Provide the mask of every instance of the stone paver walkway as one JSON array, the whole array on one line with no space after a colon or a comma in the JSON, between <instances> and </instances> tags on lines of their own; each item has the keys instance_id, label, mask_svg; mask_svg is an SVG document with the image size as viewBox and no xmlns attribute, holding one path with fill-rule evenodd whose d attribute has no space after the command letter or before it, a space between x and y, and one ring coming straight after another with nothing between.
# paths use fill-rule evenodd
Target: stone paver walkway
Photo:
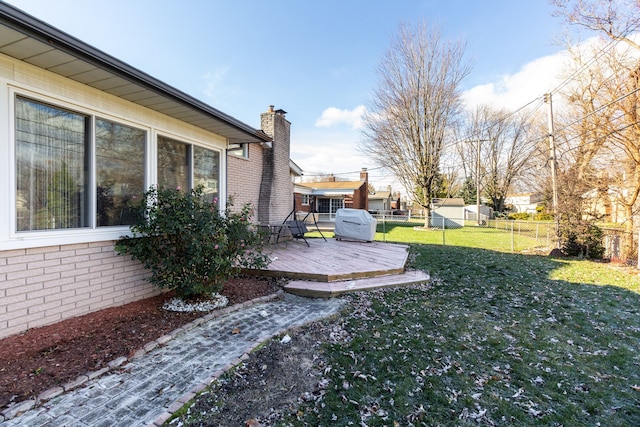
<instances>
[{"instance_id":1,"label":"stone paver walkway","mask_svg":"<svg viewBox=\"0 0 640 427\"><path fill-rule=\"evenodd\" d=\"M0 423L0 427L28 426L107 427L125 427L159 425L186 402L227 369L236 364L261 342L290 328L321 319L338 312L344 302L339 299L311 299L286 294L283 298L238 309L209 320L183 333L178 334L164 345L149 351L129 361L117 370L106 374L9 420Z\"/></svg>"}]
</instances>

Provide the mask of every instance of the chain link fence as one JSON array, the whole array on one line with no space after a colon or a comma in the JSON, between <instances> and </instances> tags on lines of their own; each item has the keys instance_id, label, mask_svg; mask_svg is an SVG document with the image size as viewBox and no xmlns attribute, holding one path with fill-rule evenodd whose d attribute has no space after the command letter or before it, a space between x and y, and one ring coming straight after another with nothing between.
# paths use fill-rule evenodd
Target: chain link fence
<instances>
[{"instance_id":1,"label":"chain link fence","mask_svg":"<svg viewBox=\"0 0 640 427\"><path fill-rule=\"evenodd\" d=\"M414 238L416 243L451 245L458 245L513 252L547 255L558 246L556 223L552 221L523 221L503 219L481 219L478 224L477 219L445 218L434 214L427 224L424 217L379 214L375 216L378 221L377 231L379 239L385 241L410 241ZM632 233L618 229L601 227L605 251L604 258L612 261L634 265L638 265L638 233ZM625 256L625 250L630 252Z\"/></svg>"},{"instance_id":2,"label":"chain link fence","mask_svg":"<svg viewBox=\"0 0 640 427\"><path fill-rule=\"evenodd\" d=\"M433 215L427 225L423 216L401 215L393 211L377 213L373 215L377 220L376 240L392 242L396 241L429 244L437 244L455 246L465 246L519 253L547 255L558 246L556 223L552 221L541 221L498 219L487 219L483 214L479 222L473 214L465 218L455 218ZM605 259L630 265L638 265L638 232L630 232L617 228L601 227ZM333 229L333 218L323 214L317 214L317 220L325 232Z\"/></svg>"},{"instance_id":3,"label":"chain link fence","mask_svg":"<svg viewBox=\"0 0 640 427\"><path fill-rule=\"evenodd\" d=\"M631 232L614 228L601 227L603 234L604 258L611 260L613 262L625 263L629 265L636 265L640 266L638 262L638 232Z\"/></svg>"},{"instance_id":4,"label":"chain link fence","mask_svg":"<svg viewBox=\"0 0 640 427\"><path fill-rule=\"evenodd\" d=\"M517 221L501 219L488 220L484 219L480 221L461 218L445 217L434 215L427 224L424 217L391 215L377 215L378 224L377 232L381 234L381 240L388 241L411 239L415 239L417 243L452 245L459 245L514 252L527 253L548 254L557 244L557 239L554 222Z\"/></svg>"}]
</instances>

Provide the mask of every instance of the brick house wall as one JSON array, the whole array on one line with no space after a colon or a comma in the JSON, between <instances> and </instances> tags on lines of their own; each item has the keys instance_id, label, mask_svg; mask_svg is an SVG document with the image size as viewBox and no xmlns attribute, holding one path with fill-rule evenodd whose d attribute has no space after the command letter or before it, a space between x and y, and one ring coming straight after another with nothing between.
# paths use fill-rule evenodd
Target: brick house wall
<instances>
[{"instance_id":1,"label":"brick house wall","mask_svg":"<svg viewBox=\"0 0 640 427\"><path fill-rule=\"evenodd\" d=\"M303 194L297 193L296 192L294 196L295 204L295 211L298 212L310 212L311 210L311 205L309 204L303 204ZM317 211L317 207L316 205L316 209Z\"/></svg>"},{"instance_id":2,"label":"brick house wall","mask_svg":"<svg viewBox=\"0 0 640 427\"><path fill-rule=\"evenodd\" d=\"M258 214L258 203L263 170L263 151L269 148L264 148L259 144L248 144L248 155L246 159L231 155L227 155L227 194L233 198L235 208L240 208L247 203L251 204L254 210L253 220L257 222Z\"/></svg>"},{"instance_id":3,"label":"brick house wall","mask_svg":"<svg viewBox=\"0 0 640 427\"><path fill-rule=\"evenodd\" d=\"M139 262L117 254L114 249L115 240L129 231L127 226L106 227L92 226L75 229L53 230L36 230L32 233L16 233L16 201L15 160L13 132L15 125L13 110L16 96L33 99L37 102L77 112L88 117L97 117L146 132L148 156L144 174L145 182L150 184L158 181L157 160L152 158L157 149L157 136L163 136L220 153L220 171L227 171L228 184L221 178L221 197L236 193L236 205L258 201L262 172L263 143L269 140L255 129L223 114L180 92L73 38L58 39L58 30L4 6L0 18L0 29L9 36L14 30L26 37L14 58L8 50L0 55L0 179L0 194L2 201L0 208L0 338L108 307L117 306L156 295L162 292L146 281L149 274ZM78 81L36 64L56 61L61 52L70 65L77 62L66 59L69 54L77 59L79 64L89 64L101 81L111 80L128 82L159 97L197 114L173 114L158 106L165 103L136 103L105 88ZM248 159L231 158L224 152L231 140L250 142ZM42 54L42 60L29 63L21 60L40 45L46 39L51 50ZM210 125L223 125L220 132L211 130ZM289 171L287 145L287 166L283 173L288 177ZM280 172L276 171L277 184L281 183ZM276 120L277 130L283 125Z\"/></svg>"},{"instance_id":4,"label":"brick house wall","mask_svg":"<svg viewBox=\"0 0 640 427\"><path fill-rule=\"evenodd\" d=\"M353 199L353 209L361 209L368 210L368 183L365 181L358 189L354 190Z\"/></svg>"},{"instance_id":5,"label":"brick house wall","mask_svg":"<svg viewBox=\"0 0 640 427\"><path fill-rule=\"evenodd\" d=\"M114 250L114 241L88 243L10 250L0 252L0 339L36 327L46 325L108 307L117 306L159 294L161 292L146 281L148 273L139 262L132 261L130 257L118 255Z\"/></svg>"}]
</instances>

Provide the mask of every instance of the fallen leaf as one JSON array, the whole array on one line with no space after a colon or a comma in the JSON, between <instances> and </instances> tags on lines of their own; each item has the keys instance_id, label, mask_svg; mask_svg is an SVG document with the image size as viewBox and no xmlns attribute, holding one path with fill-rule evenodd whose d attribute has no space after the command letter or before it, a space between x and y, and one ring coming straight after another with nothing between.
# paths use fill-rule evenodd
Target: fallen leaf
<instances>
[{"instance_id":1,"label":"fallen leaf","mask_svg":"<svg viewBox=\"0 0 640 427\"><path fill-rule=\"evenodd\" d=\"M232 331L232 334L238 334L242 331L238 328L234 328Z\"/></svg>"}]
</instances>

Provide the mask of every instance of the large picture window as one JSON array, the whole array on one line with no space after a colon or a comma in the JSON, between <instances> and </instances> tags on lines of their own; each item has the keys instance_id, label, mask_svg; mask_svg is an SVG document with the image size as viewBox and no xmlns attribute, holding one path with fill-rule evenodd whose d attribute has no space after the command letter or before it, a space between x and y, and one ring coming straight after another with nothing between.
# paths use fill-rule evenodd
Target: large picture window
<instances>
[{"instance_id":1,"label":"large picture window","mask_svg":"<svg viewBox=\"0 0 640 427\"><path fill-rule=\"evenodd\" d=\"M88 226L88 208L89 196L87 191L89 176L89 153L90 117L84 115L23 98L17 96L15 104L16 197L17 231L81 228Z\"/></svg>"},{"instance_id":2,"label":"large picture window","mask_svg":"<svg viewBox=\"0 0 640 427\"><path fill-rule=\"evenodd\" d=\"M210 202L219 197L219 168L220 156L218 152L195 146L194 149L194 187L201 185L203 186L205 195Z\"/></svg>"},{"instance_id":3,"label":"large picture window","mask_svg":"<svg viewBox=\"0 0 640 427\"><path fill-rule=\"evenodd\" d=\"M158 184L163 187L189 189L189 182L190 146L184 143L163 137L158 137Z\"/></svg>"},{"instance_id":4,"label":"large picture window","mask_svg":"<svg viewBox=\"0 0 640 427\"><path fill-rule=\"evenodd\" d=\"M16 231L20 232L124 226L133 224L136 220L132 208L143 195L148 186L147 149L149 131L104 118L17 95L15 99L15 195ZM157 182L160 186L187 189L201 184L208 199L213 200L219 197L221 156L219 151L164 137L157 137Z\"/></svg>"},{"instance_id":5,"label":"large picture window","mask_svg":"<svg viewBox=\"0 0 640 427\"><path fill-rule=\"evenodd\" d=\"M219 152L173 140L165 137L158 137L158 183L161 187L186 189L203 185L205 195L211 201L219 197L219 182L220 156Z\"/></svg>"},{"instance_id":6,"label":"large picture window","mask_svg":"<svg viewBox=\"0 0 640 427\"><path fill-rule=\"evenodd\" d=\"M100 119L96 119L96 180L97 226L129 225L136 221L130 206L145 192L145 157L146 131Z\"/></svg>"}]
</instances>

